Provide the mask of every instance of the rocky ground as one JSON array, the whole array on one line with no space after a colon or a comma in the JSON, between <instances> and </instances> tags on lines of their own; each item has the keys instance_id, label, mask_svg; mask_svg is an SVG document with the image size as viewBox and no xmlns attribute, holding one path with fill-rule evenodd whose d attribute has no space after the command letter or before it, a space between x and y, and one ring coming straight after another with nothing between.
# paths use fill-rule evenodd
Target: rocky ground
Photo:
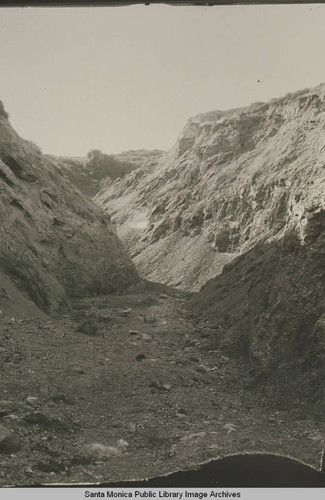
<instances>
[{"instance_id":1,"label":"rocky ground","mask_svg":"<svg viewBox=\"0 0 325 500\"><path fill-rule=\"evenodd\" d=\"M0 484L20 486L61 483L92 483L151 477L193 466L216 457L242 452L270 452L290 456L317 467L324 444L325 422L312 417L307 404L293 399L286 409L275 406L267 395L267 387L257 386L249 366L242 360L228 357L218 350L215 327L206 320L193 317L187 307L190 296L162 285L147 285L146 289L127 295L101 297L76 300L70 314L60 319L20 319L0 314L0 369L2 390L0 404Z\"/></svg>"}]
</instances>

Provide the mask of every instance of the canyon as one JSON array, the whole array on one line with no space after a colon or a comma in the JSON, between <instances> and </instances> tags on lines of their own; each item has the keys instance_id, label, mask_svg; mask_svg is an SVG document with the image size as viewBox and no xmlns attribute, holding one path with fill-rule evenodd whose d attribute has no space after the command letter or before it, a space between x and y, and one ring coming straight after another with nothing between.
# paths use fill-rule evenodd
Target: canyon
<instances>
[{"instance_id":1,"label":"canyon","mask_svg":"<svg viewBox=\"0 0 325 500\"><path fill-rule=\"evenodd\" d=\"M2 463L0 477L1 485L74 484L79 482L106 484L166 477L170 472L192 470L210 460L246 453L281 454L318 467L325 440L324 414L325 251L325 84L264 103L256 103L245 108L204 113L190 119L169 152L137 150L113 155L94 150L82 159L44 155L36 145L20 138L11 126L4 108L0 106L0 280L0 366L4 390L0 405L0 447Z\"/></svg>"}]
</instances>

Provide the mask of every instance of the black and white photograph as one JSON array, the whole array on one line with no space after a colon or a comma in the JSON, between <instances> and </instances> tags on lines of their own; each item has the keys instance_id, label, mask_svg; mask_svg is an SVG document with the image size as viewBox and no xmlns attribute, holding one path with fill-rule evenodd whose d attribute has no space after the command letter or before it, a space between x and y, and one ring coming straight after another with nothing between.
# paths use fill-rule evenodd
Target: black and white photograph
<instances>
[{"instance_id":1,"label":"black and white photograph","mask_svg":"<svg viewBox=\"0 0 325 500\"><path fill-rule=\"evenodd\" d=\"M111 6L0 6L0 488L71 486L186 488L325 487L325 4L175 5L164 3L120 5Z\"/></svg>"}]
</instances>

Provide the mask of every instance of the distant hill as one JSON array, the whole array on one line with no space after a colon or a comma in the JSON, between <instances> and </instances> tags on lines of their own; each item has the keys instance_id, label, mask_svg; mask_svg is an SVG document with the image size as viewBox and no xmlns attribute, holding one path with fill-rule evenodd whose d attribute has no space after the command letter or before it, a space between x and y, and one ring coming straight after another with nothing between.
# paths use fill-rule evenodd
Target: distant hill
<instances>
[{"instance_id":1,"label":"distant hill","mask_svg":"<svg viewBox=\"0 0 325 500\"><path fill-rule=\"evenodd\" d=\"M55 163L62 174L64 175L86 195L91 198L101 189L101 182L105 180L106 185L116 179L124 176L134 170L144 166L154 169L165 152L158 150L149 151L143 150L129 151L114 155L105 154L98 150L93 150L89 152L87 157L63 157L51 155L46 156L54 163Z\"/></svg>"}]
</instances>

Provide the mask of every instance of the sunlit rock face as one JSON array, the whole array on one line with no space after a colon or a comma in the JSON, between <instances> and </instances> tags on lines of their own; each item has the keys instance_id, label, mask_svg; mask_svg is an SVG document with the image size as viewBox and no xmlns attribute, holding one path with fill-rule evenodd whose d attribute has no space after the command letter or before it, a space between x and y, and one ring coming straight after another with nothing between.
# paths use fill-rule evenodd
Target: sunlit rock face
<instances>
[{"instance_id":1,"label":"sunlit rock face","mask_svg":"<svg viewBox=\"0 0 325 500\"><path fill-rule=\"evenodd\" d=\"M173 148L160 161L156 168L141 167L102 189L94 200L109 213L117 226L119 235L130 252L141 274L149 279L166 283L188 290L199 290L207 280L220 273L224 265L240 254L254 247L257 243L281 239L289 231L294 230L302 243L308 218L324 208L325 150L325 86L321 85L311 90L305 90L265 103L256 103L246 108L205 113L189 120Z\"/></svg>"}]
</instances>

